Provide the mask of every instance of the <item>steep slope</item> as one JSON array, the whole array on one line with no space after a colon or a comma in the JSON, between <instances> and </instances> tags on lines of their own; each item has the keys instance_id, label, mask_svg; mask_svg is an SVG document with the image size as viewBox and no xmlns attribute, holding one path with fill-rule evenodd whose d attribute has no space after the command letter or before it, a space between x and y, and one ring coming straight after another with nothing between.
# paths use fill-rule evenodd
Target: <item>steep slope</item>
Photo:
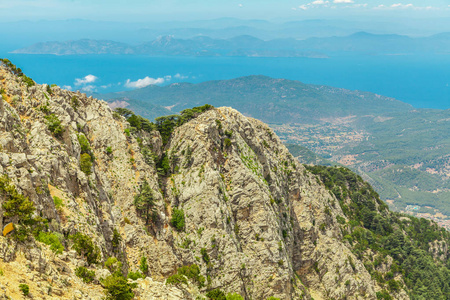
<instances>
[{"instance_id":1,"label":"steep slope","mask_svg":"<svg viewBox=\"0 0 450 300\"><path fill-rule=\"evenodd\" d=\"M344 236L355 229L356 211L350 214L348 207L357 202L350 194L339 195L310 171L297 162L267 125L254 119L245 117L234 109L205 106L184 111L180 116L161 118L154 124L126 110L112 111L105 102L55 87L37 85L6 61L0 68L0 89L2 96L0 108L0 172L0 200L2 204L2 227L12 221L16 229L0 240L0 295L20 300L19 284L27 284L34 299L100 299L105 294L113 299L141 299L195 299L222 293L238 293L246 299L266 299L272 296L283 299L409 299L401 284L404 280L401 272L395 272L397 285L388 292L386 282L376 279L367 266L368 258L355 251L355 243ZM447 238L436 229L429 248L438 260L447 261ZM374 215L387 216L390 212L375 195L365 200ZM379 276L387 276L389 264L384 264ZM119 291L122 297L111 295ZM131 278L127 284L124 274ZM425 288L431 283L422 281Z\"/></svg>"},{"instance_id":2,"label":"steep slope","mask_svg":"<svg viewBox=\"0 0 450 300\"><path fill-rule=\"evenodd\" d=\"M269 78L262 76L250 76L229 80L213 81L196 84L174 84L164 87L152 86L137 90L97 96L112 102L114 98L123 99L130 109L141 112L150 118L154 116L143 109L147 106L160 105L168 105L174 111L201 104L203 100L216 106L231 106L247 116L254 117L268 123L285 143L300 145L335 163L341 164L356 170L370 180L384 200L389 200L391 207L398 211L410 211L412 205L420 208L413 213L425 215L450 229L450 184L450 154L448 150L450 145L450 110L416 109L409 105L393 99L366 92L352 91L324 86L309 85L296 81ZM126 99L142 99L140 103Z\"/></svg>"}]
</instances>

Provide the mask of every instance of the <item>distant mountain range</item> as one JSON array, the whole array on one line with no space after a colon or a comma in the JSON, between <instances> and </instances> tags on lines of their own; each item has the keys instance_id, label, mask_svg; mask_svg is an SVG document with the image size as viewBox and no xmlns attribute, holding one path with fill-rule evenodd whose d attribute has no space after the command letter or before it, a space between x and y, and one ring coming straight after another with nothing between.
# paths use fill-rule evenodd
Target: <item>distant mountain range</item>
<instances>
[{"instance_id":1,"label":"distant mountain range","mask_svg":"<svg viewBox=\"0 0 450 300\"><path fill-rule=\"evenodd\" d=\"M39 43L13 51L12 53L31 54L77 55L88 54L129 54L158 56L162 55L177 56L232 56L255 57L309 57L324 58L330 55L347 52L377 55L394 55L418 53L435 53L446 54L450 53L450 33L444 33L427 37L415 38L399 35L380 35L364 32L360 32L347 36L337 37L310 38L303 40L299 40L291 38L279 39L265 41L249 35L244 35L226 39L215 39L205 36L199 36L188 39L178 39L171 36L164 36L152 41L135 46L107 40L90 40L86 39L61 42L47 42Z\"/></svg>"},{"instance_id":2,"label":"distant mountain range","mask_svg":"<svg viewBox=\"0 0 450 300\"><path fill-rule=\"evenodd\" d=\"M13 51L12 53L27 54L79 55L88 54L128 54L143 55L162 56L166 55L173 56L228 56L261 57L312 57L323 58L327 56L313 51L305 51L295 47L295 40L277 41L264 41L251 36L240 36L229 39L213 39L205 36L201 36L190 39L176 39L170 36L164 36L153 41L135 46L128 45L123 43L105 40L83 40L60 42L50 42L38 43L31 46Z\"/></svg>"},{"instance_id":3,"label":"distant mountain range","mask_svg":"<svg viewBox=\"0 0 450 300\"><path fill-rule=\"evenodd\" d=\"M417 109L407 104L394 99L367 92L354 91L326 86L304 84L300 82L282 79L275 79L263 76L250 76L229 80L204 82L199 84L177 83L165 87L151 86L137 90L94 96L106 100L114 107L126 107L151 119L162 114L172 114L187 108L207 103L217 106L230 106L247 115L269 123L284 142L305 147L320 155L320 159L303 148L289 147L304 162L329 164L333 162L348 166L361 174L375 186L385 200L398 209L405 211L408 205L417 205L421 208L416 212L436 214L436 210L450 217L450 110Z\"/></svg>"}]
</instances>

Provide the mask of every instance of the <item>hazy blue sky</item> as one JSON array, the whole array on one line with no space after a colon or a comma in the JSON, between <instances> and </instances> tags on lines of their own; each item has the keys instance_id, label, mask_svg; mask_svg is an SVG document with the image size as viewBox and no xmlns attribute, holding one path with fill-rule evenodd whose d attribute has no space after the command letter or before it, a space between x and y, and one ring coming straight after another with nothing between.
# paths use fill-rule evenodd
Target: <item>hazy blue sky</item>
<instances>
[{"instance_id":1,"label":"hazy blue sky","mask_svg":"<svg viewBox=\"0 0 450 300\"><path fill-rule=\"evenodd\" d=\"M72 19L77 18L96 20L121 21L163 21L203 19L226 17L269 19L296 19L300 18L305 19L321 17L336 17L343 18L349 16L398 17L450 17L450 0L407 0L402 2L398 0L252 0L114 0L0 0L1 21Z\"/></svg>"}]
</instances>

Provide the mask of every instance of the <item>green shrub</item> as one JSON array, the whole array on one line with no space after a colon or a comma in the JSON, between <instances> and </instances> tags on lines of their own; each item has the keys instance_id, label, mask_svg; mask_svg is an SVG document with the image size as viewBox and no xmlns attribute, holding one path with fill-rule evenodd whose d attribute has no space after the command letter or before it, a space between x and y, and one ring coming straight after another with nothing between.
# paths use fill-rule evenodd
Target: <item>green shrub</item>
<instances>
[{"instance_id":1,"label":"green shrub","mask_svg":"<svg viewBox=\"0 0 450 300\"><path fill-rule=\"evenodd\" d=\"M181 267L177 270L178 274L186 276L189 279L193 281L201 288L203 287L205 282L205 278L200 273L200 268L195 264L187 266L185 266Z\"/></svg>"},{"instance_id":2,"label":"green shrub","mask_svg":"<svg viewBox=\"0 0 450 300\"><path fill-rule=\"evenodd\" d=\"M159 117L155 119L156 126L161 135L163 141L163 145L167 144L173 131L178 127L197 117L199 115L206 111L208 111L214 107L210 105L206 104L199 107L195 107L191 109L186 109L181 111L180 115L171 115L167 116Z\"/></svg>"},{"instance_id":3,"label":"green shrub","mask_svg":"<svg viewBox=\"0 0 450 300\"><path fill-rule=\"evenodd\" d=\"M79 101L77 97L76 96L72 96L70 103L73 109L76 111L79 106Z\"/></svg>"},{"instance_id":4,"label":"green shrub","mask_svg":"<svg viewBox=\"0 0 450 300\"><path fill-rule=\"evenodd\" d=\"M184 211L180 209L176 209L176 207L173 211L172 216L172 218L170 222L173 227L178 231L183 231L185 227L185 218Z\"/></svg>"},{"instance_id":5,"label":"green shrub","mask_svg":"<svg viewBox=\"0 0 450 300\"><path fill-rule=\"evenodd\" d=\"M244 299L240 294L236 293L229 293L228 295L227 293L226 300L244 300Z\"/></svg>"},{"instance_id":6,"label":"green shrub","mask_svg":"<svg viewBox=\"0 0 450 300\"><path fill-rule=\"evenodd\" d=\"M176 285L183 284L187 284L187 279L191 280L198 285L199 289L203 287L205 282L205 278L200 273L200 268L195 264L187 266L185 266L181 267L177 269L177 273L171 276L166 280L166 284L171 284Z\"/></svg>"},{"instance_id":7,"label":"green shrub","mask_svg":"<svg viewBox=\"0 0 450 300\"><path fill-rule=\"evenodd\" d=\"M76 276L82 279L84 283L89 283L93 281L95 277L95 271L91 270L89 270L85 267L77 267L75 271Z\"/></svg>"},{"instance_id":8,"label":"green shrub","mask_svg":"<svg viewBox=\"0 0 450 300\"><path fill-rule=\"evenodd\" d=\"M207 264L209 264L210 260L209 256L206 249L205 248L201 248L201 251L200 252L202 256L203 261Z\"/></svg>"},{"instance_id":9,"label":"green shrub","mask_svg":"<svg viewBox=\"0 0 450 300\"><path fill-rule=\"evenodd\" d=\"M29 77L25 75L23 75L22 78L24 83L29 87L31 87L35 85L35 82Z\"/></svg>"},{"instance_id":10,"label":"green shrub","mask_svg":"<svg viewBox=\"0 0 450 300\"><path fill-rule=\"evenodd\" d=\"M62 244L60 239L57 234L50 232L40 232L38 236L37 235L37 240L45 244L50 246L50 248L53 252L57 254L61 254L64 250L64 246Z\"/></svg>"},{"instance_id":11,"label":"green shrub","mask_svg":"<svg viewBox=\"0 0 450 300\"><path fill-rule=\"evenodd\" d=\"M144 256L142 256L140 262L140 267L139 267L141 271L144 275L148 275L148 271L149 267L147 263L147 258Z\"/></svg>"},{"instance_id":12,"label":"green shrub","mask_svg":"<svg viewBox=\"0 0 450 300\"><path fill-rule=\"evenodd\" d=\"M81 133L77 135L77 138L80 145L81 151L81 153L86 153L90 154L91 153L91 149L89 141L83 133Z\"/></svg>"},{"instance_id":13,"label":"green shrub","mask_svg":"<svg viewBox=\"0 0 450 300\"><path fill-rule=\"evenodd\" d=\"M7 200L2 203L3 211L3 217L10 218L18 217L19 221L27 221L31 220L32 214L34 213L35 209L33 202L29 201L28 198L19 193L14 186L10 184L9 178L5 175L0 177L0 195L4 196Z\"/></svg>"},{"instance_id":14,"label":"green shrub","mask_svg":"<svg viewBox=\"0 0 450 300\"><path fill-rule=\"evenodd\" d=\"M206 294L206 295L208 299L215 300L226 300L226 297L224 292L219 289L215 289L210 291Z\"/></svg>"},{"instance_id":15,"label":"green shrub","mask_svg":"<svg viewBox=\"0 0 450 300\"><path fill-rule=\"evenodd\" d=\"M54 114L50 114L50 115L45 116L45 118L47 121L47 125L48 129L55 137L60 138L61 138L64 131L64 129L61 124L61 122L58 117Z\"/></svg>"},{"instance_id":16,"label":"green shrub","mask_svg":"<svg viewBox=\"0 0 450 300\"><path fill-rule=\"evenodd\" d=\"M110 257L106 260L105 265L105 267L110 270L111 273L121 272L122 267L122 263L115 257Z\"/></svg>"},{"instance_id":17,"label":"green shrub","mask_svg":"<svg viewBox=\"0 0 450 300\"><path fill-rule=\"evenodd\" d=\"M34 203L28 200L28 198L21 194L16 190L15 186L10 184L10 179L5 175L0 176L0 198L8 199L2 203L4 221L10 219L17 218L17 223L14 224L14 229L12 236L19 241L24 241L28 239L32 226L38 224L38 220L32 218L32 216L35 211Z\"/></svg>"},{"instance_id":18,"label":"green shrub","mask_svg":"<svg viewBox=\"0 0 450 300\"><path fill-rule=\"evenodd\" d=\"M169 285L175 285L186 284L187 286L187 278L184 276L179 274L175 274L170 276L169 276L166 281L166 284Z\"/></svg>"},{"instance_id":19,"label":"green shrub","mask_svg":"<svg viewBox=\"0 0 450 300\"><path fill-rule=\"evenodd\" d=\"M113 153L111 145L110 147L109 145L106 149L106 153L109 155Z\"/></svg>"},{"instance_id":20,"label":"green shrub","mask_svg":"<svg viewBox=\"0 0 450 300\"><path fill-rule=\"evenodd\" d=\"M56 196L53 196L53 198L54 204L56 209L60 209L64 206L63 204L63 200L60 198Z\"/></svg>"},{"instance_id":21,"label":"green shrub","mask_svg":"<svg viewBox=\"0 0 450 300\"><path fill-rule=\"evenodd\" d=\"M340 224L344 225L346 223L345 218L344 218L341 216L337 215L336 218L337 222Z\"/></svg>"},{"instance_id":22,"label":"green shrub","mask_svg":"<svg viewBox=\"0 0 450 300\"><path fill-rule=\"evenodd\" d=\"M28 296L29 294L29 286L26 284L21 284L19 285L19 289L20 289L24 296Z\"/></svg>"},{"instance_id":23,"label":"green shrub","mask_svg":"<svg viewBox=\"0 0 450 300\"><path fill-rule=\"evenodd\" d=\"M102 285L104 288L104 292L107 300L130 300L134 298L134 294L132 290L132 284L128 283L128 281L120 272L116 272L105 279L101 281Z\"/></svg>"},{"instance_id":24,"label":"green shrub","mask_svg":"<svg viewBox=\"0 0 450 300\"><path fill-rule=\"evenodd\" d=\"M113 231L112 246L114 249L118 249L122 240L122 238L119 232L118 232L116 228L114 228Z\"/></svg>"},{"instance_id":25,"label":"green shrub","mask_svg":"<svg viewBox=\"0 0 450 300\"><path fill-rule=\"evenodd\" d=\"M280 299L272 296L268 298L266 299L268 300L280 300Z\"/></svg>"},{"instance_id":26,"label":"green shrub","mask_svg":"<svg viewBox=\"0 0 450 300\"><path fill-rule=\"evenodd\" d=\"M81 233L77 233L69 237L74 243L72 248L76 251L78 255L82 256L85 258L89 265L98 263L101 257L100 253L100 249L95 245L90 237Z\"/></svg>"},{"instance_id":27,"label":"green shrub","mask_svg":"<svg viewBox=\"0 0 450 300\"><path fill-rule=\"evenodd\" d=\"M155 209L155 201L152 190L148 182L144 181L143 185L140 188L139 194L135 196L134 200L134 204L139 215L145 220L145 224L148 225L152 221L156 220L157 216L157 213Z\"/></svg>"},{"instance_id":28,"label":"green shrub","mask_svg":"<svg viewBox=\"0 0 450 300\"><path fill-rule=\"evenodd\" d=\"M80 157L80 168L86 175L90 175L92 173L91 169L92 167L92 163L91 156L87 153L83 153Z\"/></svg>"},{"instance_id":29,"label":"green shrub","mask_svg":"<svg viewBox=\"0 0 450 300\"><path fill-rule=\"evenodd\" d=\"M51 89L50 85L47 85L46 89L48 94L51 95L53 95L53 93Z\"/></svg>"},{"instance_id":30,"label":"green shrub","mask_svg":"<svg viewBox=\"0 0 450 300\"><path fill-rule=\"evenodd\" d=\"M233 131L231 130L227 131L229 130L226 130L225 133L226 136L230 138L232 137L233 133Z\"/></svg>"},{"instance_id":31,"label":"green shrub","mask_svg":"<svg viewBox=\"0 0 450 300\"><path fill-rule=\"evenodd\" d=\"M218 130L221 130L222 128L222 124L220 120L217 119L215 120Z\"/></svg>"},{"instance_id":32,"label":"green shrub","mask_svg":"<svg viewBox=\"0 0 450 300\"><path fill-rule=\"evenodd\" d=\"M376 293L376 295L377 299L382 300L382 299L385 300L391 300L393 299L390 295L386 290L383 290Z\"/></svg>"},{"instance_id":33,"label":"green shrub","mask_svg":"<svg viewBox=\"0 0 450 300\"><path fill-rule=\"evenodd\" d=\"M393 291L394 292L398 292L400 290L400 286L399 282L393 279L392 279L387 282L388 284L389 290Z\"/></svg>"},{"instance_id":34,"label":"green shrub","mask_svg":"<svg viewBox=\"0 0 450 300\"><path fill-rule=\"evenodd\" d=\"M231 140L229 138L225 138L224 140L224 144L227 148L231 146L232 144Z\"/></svg>"},{"instance_id":35,"label":"green shrub","mask_svg":"<svg viewBox=\"0 0 450 300\"><path fill-rule=\"evenodd\" d=\"M130 271L127 276L127 278L134 280L136 280L140 278L145 278L145 275L144 275L138 271L134 272L132 272Z\"/></svg>"}]
</instances>

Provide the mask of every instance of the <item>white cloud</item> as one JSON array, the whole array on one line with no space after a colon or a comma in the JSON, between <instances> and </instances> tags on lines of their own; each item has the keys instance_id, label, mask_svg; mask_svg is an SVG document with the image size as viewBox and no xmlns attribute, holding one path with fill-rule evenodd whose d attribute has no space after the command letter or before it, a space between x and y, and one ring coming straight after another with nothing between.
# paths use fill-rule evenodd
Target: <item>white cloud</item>
<instances>
[{"instance_id":1,"label":"white cloud","mask_svg":"<svg viewBox=\"0 0 450 300\"><path fill-rule=\"evenodd\" d=\"M72 86L66 85L65 85L61 88L68 90L72 91L70 90L72 90Z\"/></svg>"},{"instance_id":2,"label":"white cloud","mask_svg":"<svg viewBox=\"0 0 450 300\"><path fill-rule=\"evenodd\" d=\"M328 4L329 2L330 1L320 0L316 0L312 2L309 4L314 5L319 5Z\"/></svg>"},{"instance_id":3,"label":"white cloud","mask_svg":"<svg viewBox=\"0 0 450 300\"><path fill-rule=\"evenodd\" d=\"M183 80L184 79L190 78L187 76L185 76L179 73L178 73L174 75L174 78Z\"/></svg>"},{"instance_id":4,"label":"white cloud","mask_svg":"<svg viewBox=\"0 0 450 300\"><path fill-rule=\"evenodd\" d=\"M144 79L139 79L136 81L132 81L129 79L126 81L124 85L128 88L142 88L151 85L163 84L166 80L170 80L171 76L167 76L163 78L153 78L146 76L148 77L142 78Z\"/></svg>"},{"instance_id":5,"label":"white cloud","mask_svg":"<svg viewBox=\"0 0 450 300\"><path fill-rule=\"evenodd\" d=\"M333 3L341 4L342 3L347 4L354 3L354 1L352 0L334 0Z\"/></svg>"},{"instance_id":6,"label":"white cloud","mask_svg":"<svg viewBox=\"0 0 450 300\"><path fill-rule=\"evenodd\" d=\"M85 77L80 79L81 78L76 78L75 81L75 85L78 86L87 84L92 83L93 83L99 78L91 74L90 74L86 76Z\"/></svg>"},{"instance_id":7,"label":"white cloud","mask_svg":"<svg viewBox=\"0 0 450 300\"><path fill-rule=\"evenodd\" d=\"M409 4L395 3L397 4L392 4L391 7L394 8L411 8L415 6L413 4Z\"/></svg>"},{"instance_id":8,"label":"white cloud","mask_svg":"<svg viewBox=\"0 0 450 300\"><path fill-rule=\"evenodd\" d=\"M243 4L239 4L238 6L242 8L243 6Z\"/></svg>"},{"instance_id":9,"label":"white cloud","mask_svg":"<svg viewBox=\"0 0 450 300\"><path fill-rule=\"evenodd\" d=\"M82 93L83 92L92 92L96 91L96 86L92 85L88 85L81 88Z\"/></svg>"},{"instance_id":10,"label":"white cloud","mask_svg":"<svg viewBox=\"0 0 450 300\"><path fill-rule=\"evenodd\" d=\"M306 5L302 5L298 7L299 9L303 10L307 10L308 8L308 6Z\"/></svg>"},{"instance_id":11,"label":"white cloud","mask_svg":"<svg viewBox=\"0 0 450 300\"><path fill-rule=\"evenodd\" d=\"M402 9L424 10L438 10L441 8L430 6L423 7L417 6L411 3L407 4L399 3L395 3L389 6L385 5L379 5L373 8L376 9L383 9L387 10Z\"/></svg>"}]
</instances>

